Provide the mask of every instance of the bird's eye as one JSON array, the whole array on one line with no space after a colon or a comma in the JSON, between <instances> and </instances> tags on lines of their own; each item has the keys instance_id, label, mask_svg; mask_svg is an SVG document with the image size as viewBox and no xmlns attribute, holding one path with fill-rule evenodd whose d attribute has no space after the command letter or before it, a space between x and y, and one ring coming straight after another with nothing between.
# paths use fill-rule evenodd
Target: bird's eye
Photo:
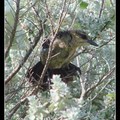
<instances>
[{"instance_id":1,"label":"bird's eye","mask_svg":"<svg viewBox=\"0 0 120 120\"><path fill-rule=\"evenodd\" d=\"M87 39L87 36L83 34L81 34L81 38L83 39Z\"/></svg>"},{"instance_id":2,"label":"bird's eye","mask_svg":"<svg viewBox=\"0 0 120 120\"><path fill-rule=\"evenodd\" d=\"M58 37L56 38L61 38L63 34L63 32L59 31L56 36Z\"/></svg>"}]
</instances>

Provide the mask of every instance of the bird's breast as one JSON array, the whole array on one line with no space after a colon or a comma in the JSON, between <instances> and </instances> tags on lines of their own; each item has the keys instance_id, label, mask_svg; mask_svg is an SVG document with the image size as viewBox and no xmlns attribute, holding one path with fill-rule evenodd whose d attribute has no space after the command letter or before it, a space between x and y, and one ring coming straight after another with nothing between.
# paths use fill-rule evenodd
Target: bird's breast
<instances>
[{"instance_id":1,"label":"bird's breast","mask_svg":"<svg viewBox=\"0 0 120 120\"><path fill-rule=\"evenodd\" d=\"M70 63L72 57L75 53L76 51L76 47L73 45L75 44L74 41L69 41L65 42L67 41L60 39L55 39L55 41L53 43L51 56L49 64L49 68L60 68L65 65L69 64L69 61ZM43 48L41 52L41 60L43 64L45 64L47 59L49 48Z\"/></svg>"}]
</instances>

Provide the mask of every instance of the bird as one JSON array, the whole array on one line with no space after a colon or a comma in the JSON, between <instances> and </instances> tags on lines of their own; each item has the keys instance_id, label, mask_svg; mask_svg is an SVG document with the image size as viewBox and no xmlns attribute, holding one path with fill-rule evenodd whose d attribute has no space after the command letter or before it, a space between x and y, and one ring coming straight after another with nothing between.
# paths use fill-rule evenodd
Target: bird
<instances>
[{"instance_id":1,"label":"bird","mask_svg":"<svg viewBox=\"0 0 120 120\"><path fill-rule=\"evenodd\" d=\"M51 58L49 65L50 68L60 68L65 66L70 63L71 59L74 55L76 52L77 48L80 48L82 46L86 46L92 44L90 45L98 46L95 42L91 40L89 36L84 32L79 30L69 30L65 31L59 31L56 36L56 38L53 43L52 47L52 51ZM47 63L46 62L46 61L48 54L49 46L52 39L53 38L50 38L46 39L42 46L40 58L43 64Z\"/></svg>"},{"instance_id":2,"label":"bird","mask_svg":"<svg viewBox=\"0 0 120 120\"><path fill-rule=\"evenodd\" d=\"M43 90L45 90L49 88L49 84L53 84L52 83L51 79L53 75L60 75L61 78L63 82L68 83L69 81L73 81L73 77L78 75L82 73L81 72L80 68L75 65L71 63L71 60L75 54L77 49L82 47L83 46L91 45L96 46L98 46L97 43L96 43L92 40L90 38L86 33L80 30L62 30L64 31L59 31L56 35L52 45L52 49L50 59L50 63L49 61L48 67L43 80L43 86L42 84ZM26 77L27 77L30 83L31 81L33 85L34 84L38 81L39 81L42 71L46 63L47 58L51 40L52 40L53 36L48 37L50 38L45 39L42 45L42 47L40 53L40 61L27 71Z\"/></svg>"}]
</instances>

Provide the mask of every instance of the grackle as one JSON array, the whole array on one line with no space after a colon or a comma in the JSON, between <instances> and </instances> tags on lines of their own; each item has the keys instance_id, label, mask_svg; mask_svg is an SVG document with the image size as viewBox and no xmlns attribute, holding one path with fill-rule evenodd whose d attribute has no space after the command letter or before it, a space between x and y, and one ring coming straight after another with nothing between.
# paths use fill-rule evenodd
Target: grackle
<instances>
[{"instance_id":1,"label":"grackle","mask_svg":"<svg viewBox=\"0 0 120 120\"><path fill-rule=\"evenodd\" d=\"M43 81L43 89L49 88L48 87L50 85L47 85L52 83L51 79L54 74L60 75L61 79L66 83L70 82L68 81L73 81L73 76L78 76L78 73L81 74L81 72L80 68L71 63L71 59L74 55L76 52L77 48L81 48L79 47L84 46L91 45L98 46L95 42L90 39L90 38L86 33L79 30L69 30L65 31L59 31L56 35L56 37L54 41L53 42L52 48L52 52L50 60L47 71L45 74ZM32 82L33 84L37 81L39 81L42 71L46 62L46 61L48 54L50 43L52 39L52 35L50 38L46 39L45 40L42 45L42 48L40 52L40 61L35 65L27 71L26 77L28 78L29 82ZM45 87L46 85L47 87ZM48 83L49 82L51 83Z\"/></svg>"}]
</instances>

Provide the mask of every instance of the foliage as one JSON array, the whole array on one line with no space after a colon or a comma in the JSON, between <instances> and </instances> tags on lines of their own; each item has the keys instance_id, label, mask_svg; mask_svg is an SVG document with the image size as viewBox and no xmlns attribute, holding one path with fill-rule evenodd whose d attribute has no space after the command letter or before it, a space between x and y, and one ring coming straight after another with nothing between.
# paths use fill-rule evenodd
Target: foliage
<instances>
[{"instance_id":1,"label":"foliage","mask_svg":"<svg viewBox=\"0 0 120 120\"><path fill-rule=\"evenodd\" d=\"M115 1L111 0L68 0L39 0L5 0L5 81L10 81L5 83L5 118L9 120L23 119L28 120L42 120L51 118L53 120L111 120L115 119L115 52ZM25 77L26 71L32 66L38 62L40 53L41 45L46 36L48 36L59 28L59 26L61 30L74 29L80 29L86 32L99 45L98 47L88 46L77 50L75 59L72 62L81 68L82 74L81 78L75 77L74 81L68 84L63 83L59 76L54 76L52 80L54 84L52 84L52 89L43 92L39 91L37 95L28 96L34 88L28 82ZM39 29L43 29L43 33L40 37L40 39L35 48L32 46L35 42L35 38L38 33ZM26 96L29 100L21 104L17 109L17 104L22 101ZM29 53L31 54L27 57L25 57ZM8 49L8 53L6 52Z\"/></svg>"}]
</instances>

